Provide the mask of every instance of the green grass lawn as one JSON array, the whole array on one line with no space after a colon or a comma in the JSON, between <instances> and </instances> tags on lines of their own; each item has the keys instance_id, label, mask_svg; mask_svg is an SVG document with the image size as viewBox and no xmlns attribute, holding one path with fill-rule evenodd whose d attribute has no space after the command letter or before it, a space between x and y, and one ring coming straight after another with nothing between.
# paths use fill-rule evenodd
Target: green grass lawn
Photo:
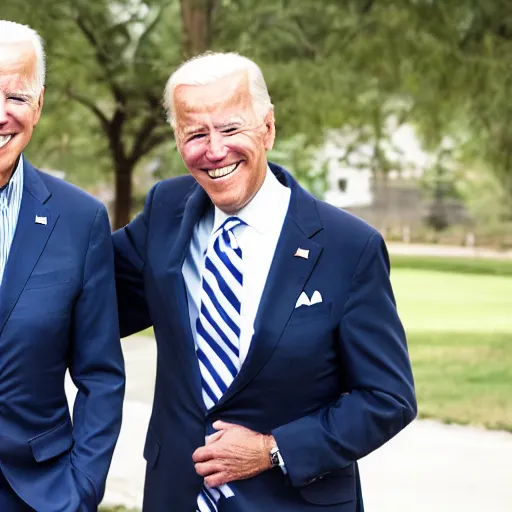
<instances>
[{"instance_id":1,"label":"green grass lawn","mask_svg":"<svg viewBox=\"0 0 512 512\"><path fill-rule=\"evenodd\" d=\"M432 417L446 422L469 423L512 431L512 277L472 273L444 272L404 268L392 268L392 279L399 310L408 335L410 353L416 382L420 417Z\"/></svg>"}]
</instances>

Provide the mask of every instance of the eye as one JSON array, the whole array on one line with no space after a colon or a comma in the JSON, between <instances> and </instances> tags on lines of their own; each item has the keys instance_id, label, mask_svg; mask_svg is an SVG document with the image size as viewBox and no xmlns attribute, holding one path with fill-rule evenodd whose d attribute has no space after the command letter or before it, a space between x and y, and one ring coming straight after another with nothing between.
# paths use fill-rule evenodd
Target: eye
<instances>
[{"instance_id":1,"label":"eye","mask_svg":"<svg viewBox=\"0 0 512 512\"><path fill-rule=\"evenodd\" d=\"M236 132L237 130L237 128L231 127L232 128L227 128L221 131L225 134L231 134Z\"/></svg>"},{"instance_id":2,"label":"eye","mask_svg":"<svg viewBox=\"0 0 512 512\"><path fill-rule=\"evenodd\" d=\"M188 138L188 141L197 140L205 137L205 134L199 133L193 135Z\"/></svg>"},{"instance_id":3,"label":"eye","mask_svg":"<svg viewBox=\"0 0 512 512\"><path fill-rule=\"evenodd\" d=\"M12 102L22 104L27 103L27 98L25 97L13 95L9 95L8 97L7 95L7 100L12 101Z\"/></svg>"}]
</instances>

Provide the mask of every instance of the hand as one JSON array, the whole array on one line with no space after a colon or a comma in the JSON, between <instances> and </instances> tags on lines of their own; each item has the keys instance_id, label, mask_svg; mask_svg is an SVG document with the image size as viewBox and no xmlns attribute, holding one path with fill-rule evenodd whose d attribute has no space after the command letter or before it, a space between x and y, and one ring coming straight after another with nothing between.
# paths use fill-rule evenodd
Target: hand
<instances>
[{"instance_id":1,"label":"hand","mask_svg":"<svg viewBox=\"0 0 512 512\"><path fill-rule=\"evenodd\" d=\"M232 481L250 478L271 468L269 452L276 444L272 435L264 435L250 430L244 427L221 421L216 421L212 426L218 431L207 438L206 445L197 449L193 454L196 473L204 477L205 484L211 487L217 487Z\"/></svg>"}]
</instances>

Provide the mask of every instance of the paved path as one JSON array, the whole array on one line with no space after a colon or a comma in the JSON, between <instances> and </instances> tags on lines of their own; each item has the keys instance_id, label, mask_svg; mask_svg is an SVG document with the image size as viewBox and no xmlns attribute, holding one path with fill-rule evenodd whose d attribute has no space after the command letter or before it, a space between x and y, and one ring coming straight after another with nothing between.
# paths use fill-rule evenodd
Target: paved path
<instances>
[{"instance_id":1,"label":"paved path","mask_svg":"<svg viewBox=\"0 0 512 512\"><path fill-rule=\"evenodd\" d=\"M416 421L386 445L361 461L361 469L366 512L512 512L512 435L465 427L441 425L430 421ZM133 337L123 341L127 372L127 389L123 426L109 475L104 503L141 506L145 463L142 457L142 450L150 414L155 370L156 345L152 338ZM70 399L73 393L72 386L68 382Z\"/></svg>"}]
</instances>

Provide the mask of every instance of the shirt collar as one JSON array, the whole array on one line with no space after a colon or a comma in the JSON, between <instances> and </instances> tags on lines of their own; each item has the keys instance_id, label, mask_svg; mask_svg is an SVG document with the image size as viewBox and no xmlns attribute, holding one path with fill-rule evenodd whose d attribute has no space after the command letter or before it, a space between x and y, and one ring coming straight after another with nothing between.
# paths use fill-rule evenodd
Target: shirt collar
<instances>
[{"instance_id":1,"label":"shirt collar","mask_svg":"<svg viewBox=\"0 0 512 512\"><path fill-rule=\"evenodd\" d=\"M262 234L273 230L276 225L273 212L272 204L279 204L284 198L286 200L287 188L279 182L268 166L267 167L266 175L262 185L259 190L250 202L235 215L257 231ZM214 211L214 220L212 233L215 233L225 220L230 216L215 206Z\"/></svg>"},{"instance_id":2,"label":"shirt collar","mask_svg":"<svg viewBox=\"0 0 512 512\"><path fill-rule=\"evenodd\" d=\"M21 154L16 166L8 182L4 187L0 188L0 205L3 207L9 207L11 204L13 196L12 192L15 186L17 186L21 183L23 171L23 158Z\"/></svg>"}]
</instances>

